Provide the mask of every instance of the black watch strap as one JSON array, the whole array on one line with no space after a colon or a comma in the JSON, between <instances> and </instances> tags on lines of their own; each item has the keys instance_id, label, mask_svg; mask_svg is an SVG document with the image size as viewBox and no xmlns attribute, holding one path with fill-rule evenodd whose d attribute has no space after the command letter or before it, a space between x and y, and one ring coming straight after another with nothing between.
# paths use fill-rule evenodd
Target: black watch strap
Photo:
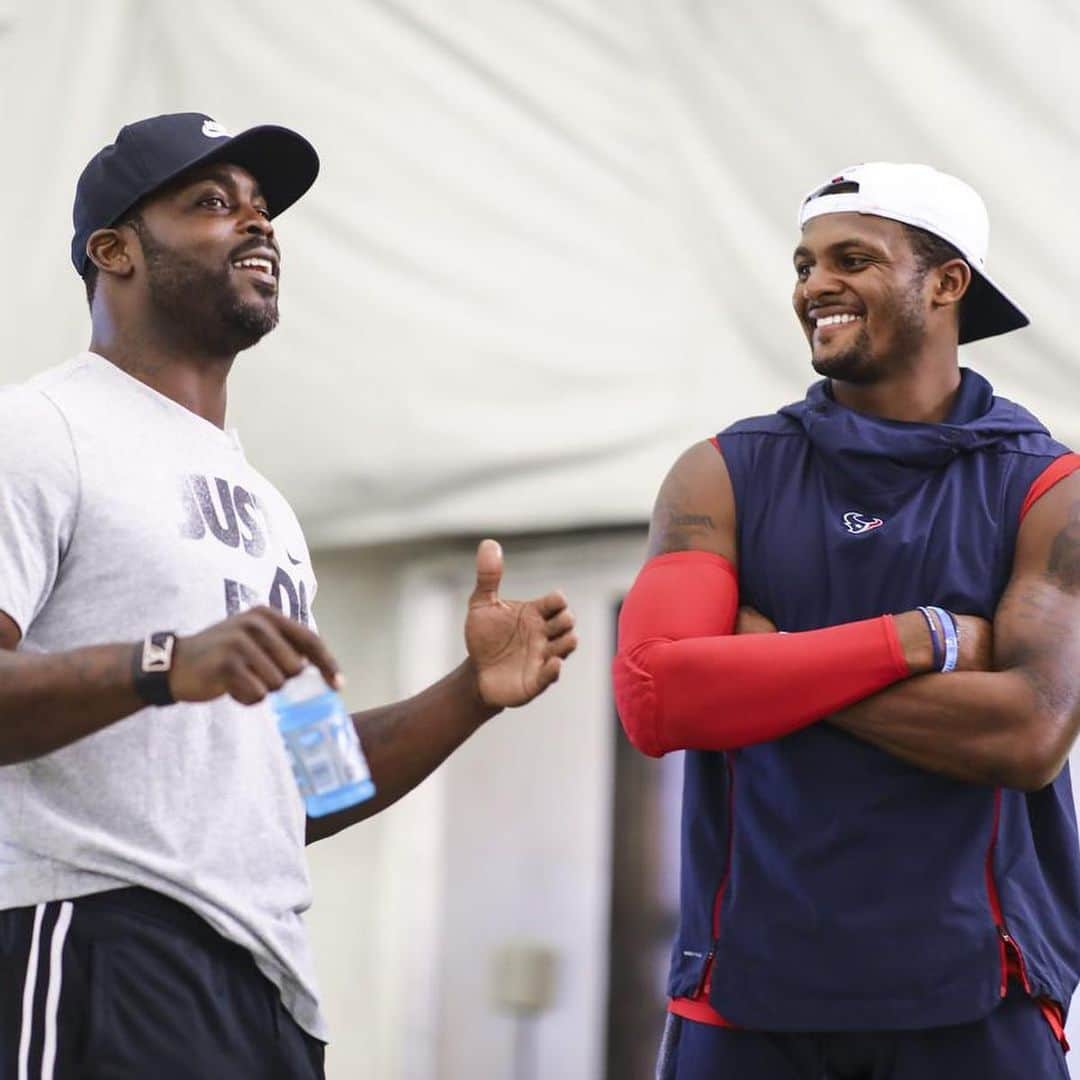
<instances>
[{"instance_id":1,"label":"black watch strap","mask_svg":"<svg viewBox=\"0 0 1080 1080\"><path fill-rule=\"evenodd\" d=\"M177 634L170 631L161 631L149 634L142 642L136 645L133 657L134 688L141 699L149 705L169 705L175 702L169 686L168 676L171 669Z\"/></svg>"}]
</instances>

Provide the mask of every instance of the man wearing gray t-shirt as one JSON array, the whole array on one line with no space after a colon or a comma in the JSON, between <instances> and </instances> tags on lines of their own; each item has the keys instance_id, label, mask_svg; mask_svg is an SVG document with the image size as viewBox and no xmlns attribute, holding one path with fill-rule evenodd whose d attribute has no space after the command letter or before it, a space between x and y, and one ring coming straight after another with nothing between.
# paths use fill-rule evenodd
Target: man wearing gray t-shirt
<instances>
[{"instance_id":1,"label":"man wearing gray t-shirt","mask_svg":"<svg viewBox=\"0 0 1080 1080\"><path fill-rule=\"evenodd\" d=\"M76 191L72 258L91 302L90 350L22 385L0 390L0 874L0 1080L67 1077L244 1080L322 1077L324 1031L301 916L311 899L302 847L379 811L413 788L469 735L504 707L525 704L551 684L576 644L573 616L559 592L526 602L499 599L502 553L494 540L481 543L465 625L468 660L414 698L353 716L378 791L372 800L327 816L307 819L267 697L310 662L335 687L342 678L311 617L316 583L302 529L285 499L248 463L235 432L225 428L226 380L234 358L276 326L280 255L271 220L309 189L319 162L309 142L283 127L260 126L233 137L207 115L163 115L129 125L85 167Z\"/></svg>"}]
</instances>

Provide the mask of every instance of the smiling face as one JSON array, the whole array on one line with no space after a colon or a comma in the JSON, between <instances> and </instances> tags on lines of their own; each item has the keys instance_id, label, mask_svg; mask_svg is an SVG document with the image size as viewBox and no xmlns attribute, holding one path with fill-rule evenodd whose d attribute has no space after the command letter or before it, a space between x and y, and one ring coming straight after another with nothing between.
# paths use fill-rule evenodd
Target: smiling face
<instances>
[{"instance_id":1,"label":"smiling face","mask_svg":"<svg viewBox=\"0 0 1080 1080\"><path fill-rule=\"evenodd\" d=\"M280 254L266 204L255 178L239 165L215 164L190 172L144 202L130 226L138 235L144 271L142 296L150 317L176 340L215 355L236 353L254 344L277 325Z\"/></svg>"},{"instance_id":2,"label":"smiling face","mask_svg":"<svg viewBox=\"0 0 1080 1080\"><path fill-rule=\"evenodd\" d=\"M813 368L822 376L863 385L879 381L916 363L927 336L927 321L932 305L926 273L919 266L903 224L884 218L852 212L820 215L807 222L794 256L796 280L792 303L810 344Z\"/></svg>"}]
</instances>

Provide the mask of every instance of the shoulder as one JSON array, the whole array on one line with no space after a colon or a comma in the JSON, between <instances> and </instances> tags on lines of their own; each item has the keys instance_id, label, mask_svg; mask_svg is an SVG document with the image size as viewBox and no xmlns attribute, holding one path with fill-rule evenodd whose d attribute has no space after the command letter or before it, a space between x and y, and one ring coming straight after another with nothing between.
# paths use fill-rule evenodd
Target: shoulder
<instances>
[{"instance_id":1,"label":"shoulder","mask_svg":"<svg viewBox=\"0 0 1080 1080\"><path fill-rule=\"evenodd\" d=\"M769 415L750 417L737 421L716 436L716 443L724 458L730 483L741 500L746 483L753 477L759 477L762 469L784 473L794 468L797 459L808 444L806 430L799 418L786 412L780 412Z\"/></svg>"},{"instance_id":2,"label":"shoulder","mask_svg":"<svg viewBox=\"0 0 1080 1080\"><path fill-rule=\"evenodd\" d=\"M71 410L77 406L82 389L96 377L92 362L94 358L89 354L80 354L70 360L38 373L22 383L0 386L0 414L3 418L5 434L13 430L27 434L31 428L40 427L41 438L48 439L68 431L67 418Z\"/></svg>"},{"instance_id":3,"label":"shoulder","mask_svg":"<svg viewBox=\"0 0 1080 1080\"><path fill-rule=\"evenodd\" d=\"M792 416L779 412L771 414L746 418L737 421L721 431L717 437L722 442L730 437L745 436L771 436L790 437L803 435L802 425Z\"/></svg>"},{"instance_id":4,"label":"shoulder","mask_svg":"<svg viewBox=\"0 0 1080 1080\"><path fill-rule=\"evenodd\" d=\"M994 395L990 415L992 419L991 430L996 426L1003 430L994 433L999 435L1000 440L996 445L1000 453L1033 457L1054 458L1069 452L1069 448L1055 439L1045 425L1027 408L1006 398Z\"/></svg>"},{"instance_id":5,"label":"shoulder","mask_svg":"<svg viewBox=\"0 0 1080 1080\"><path fill-rule=\"evenodd\" d=\"M0 487L8 498L26 499L32 491L49 495L57 508L66 499L77 499L80 485L78 462L70 427L63 407L51 394L52 377L62 369L54 369L24 383L0 387L0 431L4 432L0 445Z\"/></svg>"},{"instance_id":6,"label":"shoulder","mask_svg":"<svg viewBox=\"0 0 1080 1080\"><path fill-rule=\"evenodd\" d=\"M718 436L701 440L693 444L681 453L670 469L665 480L665 484L674 479L687 483L701 483L707 486L719 479L725 478L727 472L722 453L718 443Z\"/></svg>"},{"instance_id":7,"label":"shoulder","mask_svg":"<svg viewBox=\"0 0 1080 1080\"><path fill-rule=\"evenodd\" d=\"M4 434L0 451L0 460L7 461L29 454L39 457L57 454L68 457L71 453L71 435L63 410L44 389L32 383L0 387L0 429Z\"/></svg>"},{"instance_id":8,"label":"shoulder","mask_svg":"<svg viewBox=\"0 0 1080 1080\"><path fill-rule=\"evenodd\" d=\"M1026 509L1017 539L1016 562L1018 567L1028 566L1041 568L1048 565L1052 571L1054 559L1068 563L1072 576L1070 580L1071 591L1080 591L1080 455L1068 455L1061 464L1070 467L1061 469L1060 473Z\"/></svg>"}]
</instances>

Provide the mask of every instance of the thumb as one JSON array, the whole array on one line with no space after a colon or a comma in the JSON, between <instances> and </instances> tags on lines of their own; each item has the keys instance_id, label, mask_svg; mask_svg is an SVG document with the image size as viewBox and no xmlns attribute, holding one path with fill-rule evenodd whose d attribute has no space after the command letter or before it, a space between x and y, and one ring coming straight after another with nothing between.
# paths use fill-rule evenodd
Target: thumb
<instances>
[{"instance_id":1,"label":"thumb","mask_svg":"<svg viewBox=\"0 0 1080 1080\"><path fill-rule=\"evenodd\" d=\"M498 599L498 591L503 571L503 554L501 546L494 539L484 539L477 548L476 564L477 574L475 588L470 599L470 606L481 604L495 603Z\"/></svg>"}]
</instances>

